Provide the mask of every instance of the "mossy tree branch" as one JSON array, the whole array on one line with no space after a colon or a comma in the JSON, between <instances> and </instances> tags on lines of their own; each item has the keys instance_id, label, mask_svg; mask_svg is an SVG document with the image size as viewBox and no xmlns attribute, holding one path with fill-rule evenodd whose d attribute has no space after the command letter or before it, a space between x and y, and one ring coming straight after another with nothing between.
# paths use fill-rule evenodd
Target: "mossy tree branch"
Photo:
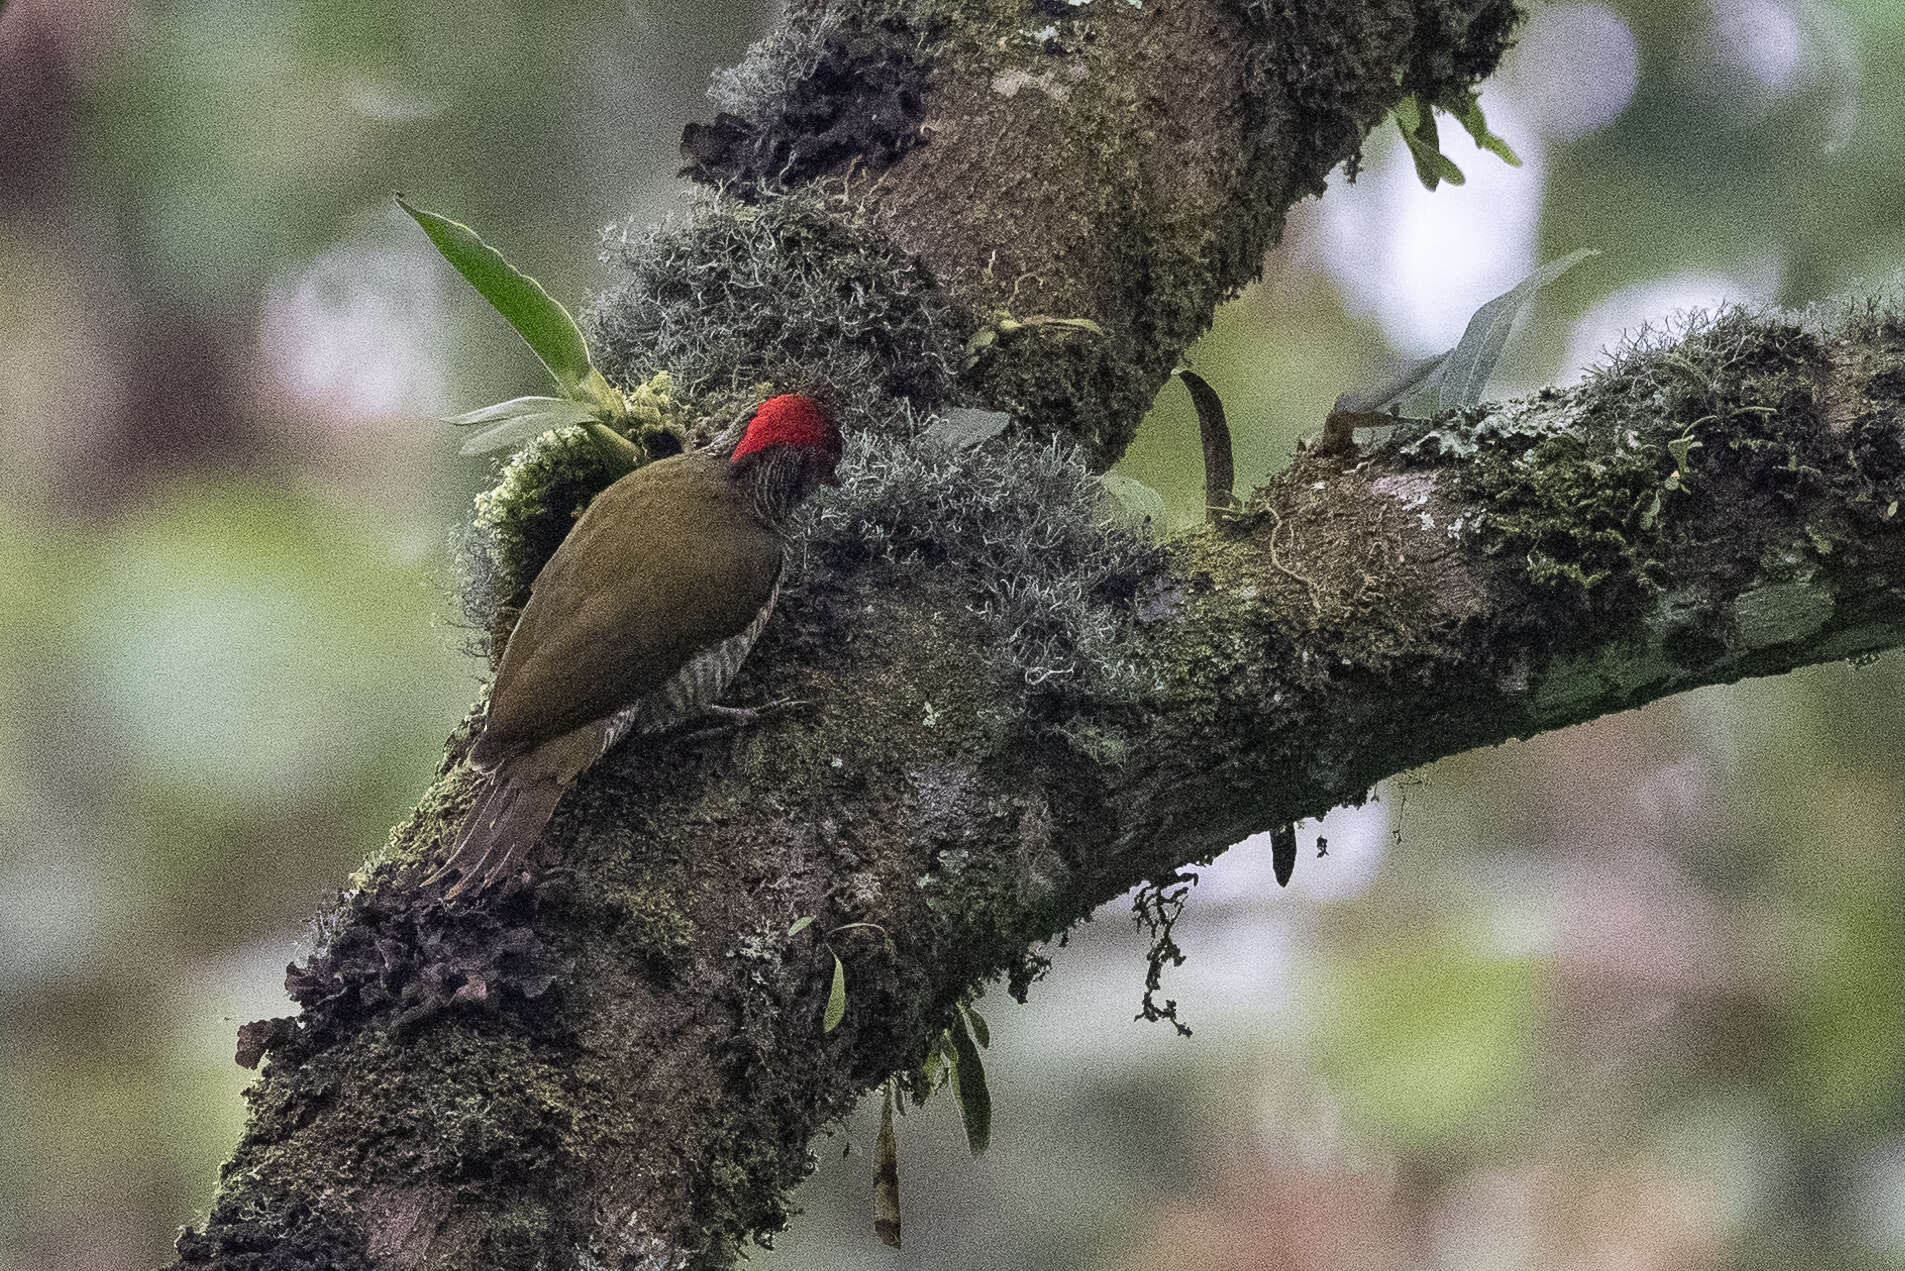
<instances>
[{"instance_id":1,"label":"mossy tree branch","mask_svg":"<svg viewBox=\"0 0 1905 1271\"><path fill-rule=\"evenodd\" d=\"M246 1034L270 1059L208 1223L179 1241L182 1267L730 1267L744 1238L781 1227L813 1133L890 1072L911 1070L964 993L1000 973L1019 992L1038 972L1033 948L1112 896L1265 828L1357 798L1380 777L1460 749L1577 721L1692 686L1905 643L1905 554L1898 534L1905 326L1882 310L1811 327L1735 313L1623 357L1588 384L1424 428L1362 454L1308 455L1221 524L1157 544L1103 524L1088 469L1120 451L1147 397L1226 290L1249 275L1288 203L1346 155L1399 91L1485 72L1507 28L1498 4L1202 1L1082 5L1029 47L1012 43L1033 5L917 2L836 6L825 30L800 6L760 68L732 83L733 119L703 147L706 166L772 156L776 172L846 181L846 198L725 207L631 252L632 280L591 318L610 373L630 385L663 368L716 398L762 377L842 394L854 429L845 489L807 525L801 575L733 693L811 703L736 736L625 746L576 787L544 838L538 885L455 907L417 882L473 795L460 732L416 814L327 920L319 951L291 977L305 1014ZM793 88L884 83L903 118L914 90L927 145L876 144ZM957 398L1013 410L1015 431L967 451L921 437L917 413ZM852 986L844 1024L821 1028L834 955ZM1028 293L1042 314L1093 319L1103 339L1028 323ZM932 290L895 261L895 243L932 267ZM760 297L742 285L763 272L793 280ZM837 74L842 59L884 66L885 78Z\"/></svg>"}]
</instances>

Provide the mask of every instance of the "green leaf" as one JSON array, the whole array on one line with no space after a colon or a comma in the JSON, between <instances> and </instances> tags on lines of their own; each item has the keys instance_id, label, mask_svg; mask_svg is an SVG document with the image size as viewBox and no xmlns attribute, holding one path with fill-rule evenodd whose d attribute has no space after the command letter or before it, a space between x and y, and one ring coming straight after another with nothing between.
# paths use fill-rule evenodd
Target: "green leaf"
<instances>
[{"instance_id":1,"label":"green leaf","mask_svg":"<svg viewBox=\"0 0 1905 1271\"><path fill-rule=\"evenodd\" d=\"M791 937L798 934L815 921L814 916L809 915L797 919L790 927L786 934Z\"/></svg>"},{"instance_id":2,"label":"green leaf","mask_svg":"<svg viewBox=\"0 0 1905 1271\"><path fill-rule=\"evenodd\" d=\"M498 403L454 416L443 417L443 422L459 427L467 427L490 424L534 413L563 411L575 413L574 423L581 423L594 418L594 412L585 405L566 398L542 396L525 396Z\"/></svg>"},{"instance_id":3,"label":"green leaf","mask_svg":"<svg viewBox=\"0 0 1905 1271\"><path fill-rule=\"evenodd\" d=\"M1458 165L1437 149L1411 148L1419 179L1426 188L1433 192L1442 181L1454 186L1465 185L1465 176Z\"/></svg>"},{"instance_id":4,"label":"green leaf","mask_svg":"<svg viewBox=\"0 0 1905 1271\"><path fill-rule=\"evenodd\" d=\"M554 428L563 426L572 422L558 415L526 415L509 420L471 436L458 448L461 455L472 456L515 447Z\"/></svg>"},{"instance_id":5,"label":"green leaf","mask_svg":"<svg viewBox=\"0 0 1905 1271\"><path fill-rule=\"evenodd\" d=\"M1521 167L1521 160L1506 141L1489 131L1476 93L1470 89L1450 96L1437 103L1463 126L1478 147L1496 155L1511 167Z\"/></svg>"},{"instance_id":6,"label":"green leaf","mask_svg":"<svg viewBox=\"0 0 1905 1271\"><path fill-rule=\"evenodd\" d=\"M1405 139L1413 144L1416 132L1421 125L1422 116L1421 105L1418 96L1411 94L1400 99L1391 109L1400 133Z\"/></svg>"},{"instance_id":7,"label":"green leaf","mask_svg":"<svg viewBox=\"0 0 1905 1271\"><path fill-rule=\"evenodd\" d=\"M1121 474L1106 473L1097 478L1109 497L1107 501L1110 514L1115 521L1131 528L1161 530L1165 525L1166 508L1161 495L1141 482Z\"/></svg>"},{"instance_id":8,"label":"green leaf","mask_svg":"<svg viewBox=\"0 0 1905 1271\"><path fill-rule=\"evenodd\" d=\"M968 1006L962 1008L966 1016L974 1036L979 1046L983 1048L989 1048L989 1028L983 1017L974 1009Z\"/></svg>"},{"instance_id":9,"label":"green leaf","mask_svg":"<svg viewBox=\"0 0 1905 1271\"><path fill-rule=\"evenodd\" d=\"M1438 131L1433 108L1424 107L1416 95L1402 98L1393 109L1400 133L1409 148L1421 183L1432 192L1441 180L1457 186L1465 184L1465 177L1457 165L1440 151Z\"/></svg>"},{"instance_id":10,"label":"green leaf","mask_svg":"<svg viewBox=\"0 0 1905 1271\"><path fill-rule=\"evenodd\" d=\"M446 420L462 428L484 423L490 425L468 438L459 449L461 454L474 455L514 446L555 428L590 424L594 422L594 410L585 404L558 398L520 398Z\"/></svg>"},{"instance_id":11,"label":"green leaf","mask_svg":"<svg viewBox=\"0 0 1905 1271\"><path fill-rule=\"evenodd\" d=\"M1478 147L1495 155L1510 166L1518 168L1522 166L1522 162L1517 154L1504 139L1492 133L1484 131L1483 134L1474 138Z\"/></svg>"},{"instance_id":12,"label":"green leaf","mask_svg":"<svg viewBox=\"0 0 1905 1271\"><path fill-rule=\"evenodd\" d=\"M1677 471L1675 475L1679 476L1683 483L1687 478L1690 450L1703 447L1703 443L1693 438L1690 433L1667 443L1667 448L1674 459Z\"/></svg>"},{"instance_id":13,"label":"green leaf","mask_svg":"<svg viewBox=\"0 0 1905 1271\"><path fill-rule=\"evenodd\" d=\"M838 1026L844 1017L846 1006L846 980L844 967L839 957L835 954L833 978L823 1020L823 1032L830 1033Z\"/></svg>"},{"instance_id":14,"label":"green leaf","mask_svg":"<svg viewBox=\"0 0 1905 1271\"><path fill-rule=\"evenodd\" d=\"M602 399L602 389L613 390L593 367L582 333L568 310L546 292L538 282L519 271L467 226L416 207L399 195L397 202L423 229L441 253L517 331L548 370L567 398L610 404Z\"/></svg>"},{"instance_id":15,"label":"green leaf","mask_svg":"<svg viewBox=\"0 0 1905 1271\"><path fill-rule=\"evenodd\" d=\"M1378 413L1417 387L1449 356L1450 351L1406 362L1360 392L1339 395L1333 410L1351 413Z\"/></svg>"},{"instance_id":16,"label":"green leaf","mask_svg":"<svg viewBox=\"0 0 1905 1271\"><path fill-rule=\"evenodd\" d=\"M1501 355L1516 318L1529 306L1540 290L1583 261L1601 253L1585 247L1538 268L1510 289L1482 306L1472 316L1458 345L1444 356L1419 386L1400 402L1400 414L1411 419L1429 419L1447 411L1469 407L1479 402L1487 381Z\"/></svg>"},{"instance_id":17,"label":"green leaf","mask_svg":"<svg viewBox=\"0 0 1905 1271\"><path fill-rule=\"evenodd\" d=\"M1000 324L1001 330L1011 330L1023 326L1051 326L1088 332L1103 337L1105 333L1101 325L1090 319L1075 317L1064 317L1049 315L1030 315L1022 319L1005 321Z\"/></svg>"},{"instance_id":18,"label":"green leaf","mask_svg":"<svg viewBox=\"0 0 1905 1271\"><path fill-rule=\"evenodd\" d=\"M957 1062L953 1071L955 1091L959 1100L970 1150L975 1155L983 1153L989 1145L992 1118L990 1097L982 1061L962 1018L956 1015L954 1024L949 1030Z\"/></svg>"},{"instance_id":19,"label":"green leaf","mask_svg":"<svg viewBox=\"0 0 1905 1271\"><path fill-rule=\"evenodd\" d=\"M971 366L985 350L997 342L1000 332L996 326L990 326L981 329L973 334L968 340L964 349L966 366Z\"/></svg>"}]
</instances>

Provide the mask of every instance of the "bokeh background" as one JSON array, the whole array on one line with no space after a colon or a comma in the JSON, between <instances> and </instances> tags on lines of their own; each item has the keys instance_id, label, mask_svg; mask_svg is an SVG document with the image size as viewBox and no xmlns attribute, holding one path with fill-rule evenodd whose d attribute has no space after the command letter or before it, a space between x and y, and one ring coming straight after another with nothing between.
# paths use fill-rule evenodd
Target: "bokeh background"
<instances>
[{"instance_id":1,"label":"bokeh background","mask_svg":"<svg viewBox=\"0 0 1905 1271\"><path fill-rule=\"evenodd\" d=\"M535 364L391 206L392 190L467 219L569 300L601 281L593 243L606 223L679 207L674 143L708 79L772 23L771 6L751 0L13 0L0 11L0 1271L113 1271L162 1263L176 1227L201 1213L242 1117L235 1025L284 1009L280 981L313 909L406 810L480 678L454 622L447 537L489 475L431 417L534 390ZM1195 1036L1134 1022L1146 948L1121 902L1075 933L1026 1007L989 997L996 1145L975 1161L943 1097L900 1124L908 1251L896 1257L871 1237L869 1107L821 1145L803 1216L759 1267L1310 1269L1905 1268L1905 730L1898 658L1701 692L1404 776L1303 834L1331 845L1280 892L1255 841L1206 868L1177 933L1190 961L1166 980ZM1273 472L1331 404L1394 358L1449 346L1471 310L1543 259L1588 244L1606 253L1553 288L1503 366L1504 387L1570 378L1641 321L1725 299L1797 305L1891 286L1905 258L1905 7L1892 0L1574 0L1541 4L1483 104L1526 161L1518 171L1451 140L1467 186L1423 192L1390 127L1372 137L1362 178L1296 210L1285 242L1191 357L1230 405L1242 478ZM1169 385L1126 465L1190 520L1200 496L1194 415Z\"/></svg>"}]
</instances>

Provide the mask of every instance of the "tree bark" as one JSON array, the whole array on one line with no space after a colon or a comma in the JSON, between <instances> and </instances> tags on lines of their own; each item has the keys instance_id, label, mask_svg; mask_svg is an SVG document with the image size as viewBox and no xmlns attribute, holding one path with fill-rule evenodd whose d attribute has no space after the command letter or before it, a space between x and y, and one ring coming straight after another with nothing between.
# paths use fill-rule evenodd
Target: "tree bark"
<instances>
[{"instance_id":1,"label":"tree bark","mask_svg":"<svg viewBox=\"0 0 1905 1271\"><path fill-rule=\"evenodd\" d=\"M1904 493L1905 323L1879 309L1809 326L1773 315L1732 314L1618 359L1582 386L1415 427L1360 453L1307 454L1218 525L1126 548L1111 583L1047 605L1073 624L1113 623L1116 674L1016 661L1000 597L1057 588L1063 577L1007 579L931 536L942 489L1000 498L1030 473L1071 473L1069 443L1100 469L1120 453L1150 397L1221 298L1253 275L1290 202L1318 187L1400 92L1467 83L1498 57L1513 11L1491 0L1153 0L1069 6L870 1L834 7L817 58L895 67L893 101L919 112L904 146L852 134L813 171L921 261L970 322L954 397L1013 412L1014 432L966 450L905 434L863 438L848 489L807 528L807 564L731 696L805 701L739 734L625 746L577 785L543 840L536 884L465 905L418 884L473 794L460 732L416 814L329 916L320 950L291 976L304 1015L245 1034L270 1057L207 1224L180 1237L180 1267L730 1267L744 1239L784 1225L786 1195L810 1170L809 1139L887 1074L911 1070L972 988L1002 973L1021 995L1040 965L1032 949L1107 900L1260 831L1358 799L1383 776L1465 749L1572 723L1691 687L1894 647L1905 639ZM762 153L786 171L837 123L808 110L796 125L741 118L704 148L709 170L742 181ZM844 1022L822 1029L836 955L849 986ZM1001 535L1041 532L1041 517L1000 514ZM812 35L817 5L796 5L789 22ZM1102 333L1030 320L1089 319Z\"/></svg>"}]
</instances>

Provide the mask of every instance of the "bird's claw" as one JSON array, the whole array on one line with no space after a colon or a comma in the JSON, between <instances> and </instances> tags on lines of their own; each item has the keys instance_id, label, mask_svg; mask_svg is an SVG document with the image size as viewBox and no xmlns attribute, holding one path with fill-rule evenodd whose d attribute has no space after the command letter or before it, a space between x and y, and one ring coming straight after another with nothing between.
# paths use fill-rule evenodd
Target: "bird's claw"
<instances>
[{"instance_id":1,"label":"bird's claw","mask_svg":"<svg viewBox=\"0 0 1905 1271\"><path fill-rule=\"evenodd\" d=\"M470 853L461 849L424 878L424 886L441 886L454 876L457 880L443 890L444 899L452 900L486 891L504 879L514 854L508 850L499 851L493 846L473 859L465 859Z\"/></svg>"},{"instance_id":2,"label":"bird's claw","mask_svg":"<svg viewBox=\"0 0 1905 1271\"><path fill-rule=\"evenodd\" d=\"M756 724L768 717L783 711L810 705L806 699L784 698L768 702L756 707L737 707L712 704L703 708L703 716L714 716L714 722L706 723L683 734L681 741L691 741L727 734Z\"/></svg>"},{"instance_id":3,"label":"bird's claw","mask_svg":"<svg viewBox=\"0 0 1905 1271\"><path fill-rule=\"evenodd\" d=\"M714 704L704 708L706 713L725 720L735 727L751 725L773 714L812 704L804 699L782 698L754 707L736 707Z\"/></svg>"}]
</instances>

